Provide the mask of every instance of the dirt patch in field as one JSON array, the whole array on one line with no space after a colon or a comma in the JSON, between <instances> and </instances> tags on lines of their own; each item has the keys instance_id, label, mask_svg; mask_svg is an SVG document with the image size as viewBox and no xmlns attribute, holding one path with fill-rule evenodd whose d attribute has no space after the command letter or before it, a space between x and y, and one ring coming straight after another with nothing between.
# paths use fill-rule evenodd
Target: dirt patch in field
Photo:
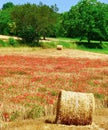
<instances>
[{"instance_id":1,"label":"dirt patch in field","mask_svg":"<svg viewBox=\"0 0 108 130\"><path fill-rule=\"evenodd\" d=\"M47 56L60 57L64 57L79 58L83 58L98 59L106 59L107 58L108 60L108 55L95 53L85 51L70 49L65 49L61 50L51 49L48 49L41 51L42 50L38 51L38 53L41 57L42 56Z\"/></svg>"},{"instance_id":2,"label":"dirt patch in field","mask_svg":"<svg viewBox=\"0 0 108 130\"><path fill-rule=\"evenodd\" d=\"M66 49L60 50L56 50L56 48L54 49L49 49L33 48L24 47L22 48L0 48L0 55L19 55L28 56L32 56L47 57L63 57L78 58L82 58L97 59L104 59L102 60L108 59L108 55L104 54L95 53L91 52L78 50L72 49Z\"/></svg>"}]
</instances>

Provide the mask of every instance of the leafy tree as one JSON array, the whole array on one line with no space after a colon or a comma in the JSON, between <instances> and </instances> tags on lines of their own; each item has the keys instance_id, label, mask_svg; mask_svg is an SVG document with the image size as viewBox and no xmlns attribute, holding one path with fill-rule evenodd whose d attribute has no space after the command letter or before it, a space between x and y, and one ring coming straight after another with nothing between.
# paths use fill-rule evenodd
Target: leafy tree
<instances>
[{"instance_id":1,"label":"leafy tree","mask_svg":"<svg viewBox=\"0 0 108 130\"><path fill-rule=\"evenodd\" d=\"M50 36L52 37L63 37L64 35L63 27L61 23L62 21L62 14L58 14L57 21L53 29L52 28L53 32L52 34L54 34Z\"/></svg>"},{"instance_id":2,"label":"leafy tree","mask_svg":"<svg viewBox=\"0 0 108 130\"><path fill-rule=\"evenodd\" d=\"M11 13L11 9L7 9L9 10L6 9L5 10L1 10L0 13L0 34L10 35L8 34L10 34L10 30L8 25L12 22L10 15Z\"/></svg>"},{"instance_id":3,"label":"leafy tree","mask_svg":"<svg viewBox=\"0 0 108 130\"><path fill-rule=\"evenodd\" d=\"M39 8L39 13L37 17L38 19L38 24L39 22L38 27L38 29L41 36L43 36L44 41L45 39L45 37L53 33L52 28L54 28L55 25L57 21L57 12L56 14L57 9L56 5L50 7L46 5L40 4L42 5L37 6L39 7L38 10Z\"/></svg>"},{"instance_id":4,"label":"leafy tree","mask_svg":"<svg viewBox=\"0 0 108 130\"><path fill-rule=\"evenodd\" d=\"M52 5L51 4L51 9L55 12L57 13L59 10L59 9L56 4Z\"/></svg>"},{"instance_id":5,"label":"leafy tree","mask_svg":"<svg viewBox=\"0 0 108 130\"><path fill-rule=\"evenodd\" d=\"M107 27L108 16L107 18L106 16L108 13L106 13L108 8L106 10L105 4L103 4L99 2L96 1L98 0L82 0L76 5L71 7L70 11L63 14L63 16L62 23L65 34L65 36L72 37L81 37L81 39L86 38L87 38L89 44L91 42L89 41L93 39L98 40L100 40L100 43L103 40L105 40L105 38L108 33L106 26Z\"/></svg>"},{"instance_id":6,"label":"leafy tree","mask_svg":"<svg viewBox=\"0 0 108 130\"><path fill-rule=\"evenodd\" d=\"M104 25L105 20L104 13L102 8L102 4L99 2L96 1L98 0L82 0L82 1L78 3L79 9L79 22L80 20L79 27L80 25L79 31L80 31L82 35L80 36L85 37L87 37L88 41L89 44L91 42L89 41L93 39L93 34L94 34L96 39L100 40L100 41L104 39L105 28Z\"/></svg>"},{"instance_id":7,"label":"leafy tree","mask_svg":"<svg viewBox=\"0 0 108 130\"><path fill-rule=\"evenodd\" d=\"M2 10L0 10L0 34L10 35L14 35L15 29L15 24L12 20L11 17L11 13L14 6L15 5L11 2L8 2L4 4L2 8Z\"/></svg>"},{"instance_id":8,"label":"leafy tree","mask_svg":"<svg viewBox=\"0 0 108 130\"><path fill-rule=\"evenodd\" d=\"M52 8L46 5L44 5L41 3L38 5L33 4L33 5L28 3L23 5L17 6L15 7L12 13L12 18L13 20L16 24L16 34L23 38L24 41L27 42L31 43L35 41L39 41L39 36L43 36L44 40L46 36L52 33L52 27L55 25L56 21L56 16L57 18L56 12L54 12Z\"/></svg>"},{"instance_id":9,"label":"leafy tree","mask_svg":"<svg viewBox=\"0 0 108 130\"><path fill-rule=\"evenodd\" d=\"M13 20L16 24L16 35L21 36L19 37L24 38L22 39L30 45L34 46L35 46L35 41L39 41L36 39L40 39L38 37L37 31L38 21L37 22L38 7L34 4L32 5L28 3L23 5L17 6L15 7L11 14L11 16ZM34 42L34 45L33 44Z\"/></svg>"},{"instance_id":10,"label":"leafy tree","mask_svg":"<svg viewBox=\"0 0 108 130\"><path fill-rule=\"evenodd\" d=\"M8 28L10 36L11 35L16 35L16 23L12 21L8 23Z\"/></svg>"},{"instance_id":11,"label":"leafy tree","mask_svg":"<svg viewBox=\"0 0 108 130\"><path fill-rule=\"evenodd\" d=\"M2 10L8 9L14 7L14 4L12 2L8 2L4 4L2 8Z\"/></svg>"},{"instance_id":12,"label":"leafy tree","mask_svg":"<svg viewBox=\"0 0 108 130\"><path fill-rule=\"evenodd\" d=\"M22 29L22 30L19 35L20 36L22 37L25 42L30 43L30 45L31 46L36 46L37 44L36 43L38 43L38 40L35 29L31 26L24 26ZM29 42L33 42L31 43ZM36 41L37 39L37 42Z\"/></svg>"},{"instance_id":13,"label":"leafy tree","mask_svg":"<svg viewBox=\"0 0 108 130\"><path fill-rule=\"evenodd\" d=\"M69 13L68 12L64 12L61 16L60 25L60 32L58 32L62 34L62 36L68 37L69 36L70 37L72 32L71 28L72 30L70 22L71 19L69 17ZM71 30L71 33L68 31ZM73 20L72 19L72 21L73 21Z\"/></svg>"}]
</instances>

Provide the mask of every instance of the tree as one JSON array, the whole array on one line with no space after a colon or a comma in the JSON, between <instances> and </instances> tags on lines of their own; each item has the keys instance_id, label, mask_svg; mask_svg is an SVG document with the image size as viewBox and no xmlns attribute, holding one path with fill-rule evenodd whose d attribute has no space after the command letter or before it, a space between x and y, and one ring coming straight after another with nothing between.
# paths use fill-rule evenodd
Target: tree
<instances>
[{"instance_id":1,"label":"tree","mask_svg":"<svg viewBox=\"0 0 108 130\"><path fill-rule=\"evenodd\" d=\"M55 25L56 21L56 12L54 12L52 8L46 5L43 5L42 3L38 5L34 4L30 4L28 3L23 5L17 6L15 7L11 14L12 16L13 21L16 23L16 29L17 27L16 34L23 38L24 41L29 42L29 44L35 41L39 41L39 37L42 36L44 40L46 36L51 33L51 27L53 27ZM31 37L32 32L33 34Z\"/></svg>"},{"instance_id":2,"label":"tree","mask_svg":"<svg viewBox=\"0 0 108 130\"><path fill-rule=\"evenodd\" d=\"M99 2L96 1L98 0L82 0L76 5L71 7L70 11L66 13L63 15L63 19L62 23L65 31L66 32L66 36L73 37L80 37L81 39L86 38L87 38L89 44L91 39L92 40L94 39L96 40L100 40L100 43L103 40L105 40L105 37L107 34L106 26L107 27L106 21L108 21L108 18L106 16L107 13L105 13L105 4L103 4Z\"/></svg>"},{"instance_id":3,"label":"tree","mask_svg":"<svg viewBox=\"0 0 108 130\"><path fill-rule=\"evenodd\" d=\"M59 9L56 4L52 5L51 4L51 9L55 12L57 13L59 10Z\"/></svg>"},{"instance_id":4,"label":"tree","mask_svg":"<svg viewBox=\"0 0 108 130\"><path fill-rule=\"evenodd\" d=\"M37 17L38 11L38 7L34 4L32 5L28 3L27 4L16 6L15 7L12 12L11 15L11 16L13 20L16 24L16 35L20 36L23 40L31 46L31 45L34 46L36 45L36 41L37 43L39 38L38 37L37 29L38 23Z\"/></svg>"},{"instance_id":5,"label":"tree","mask_svg":"<svg viewBox=\"0 0 108 130\"><path fill-rule=\"evenodd\" d=\"M15 33L16 26L14 22L12 21L11 17L11 13L13 9L14 5L12 2L8 2L4 4L2 8L2 10L0 10L0 34L10 35L14 35Z\"/></svg>"},{"instance_id":6,"label":"tree","mask_svg":"<svg viewBox=\"0 0 108 130\"><path fill-rule=\"evenodd\" d=\"M94 39L93 37L95 36L96 39L94 40L100 40L100 41L104 39L105 29L104 23L105 21L105 17L102 5L99 1L98 3L97 0L82 0L79 4L79 17L80 21L79 25L81 26L81 30L80 31L82 35L83 33L82 37L83 36L87 37L88 41L89 44L90 42L90 40Z\"/></svg>"},{"instance_id":7,"label":"tree","mask_svg":"<svg viewBox=\"0 0 108 130\"><path fill-rule=\"evenodd\" d=\"M10 31L9 24L13 22L12 21L10 15L12 10L10 9L4 9L6 10L1 10L0 13L0 34L2 34L9 35L10 33Z\"/></svg>"},{"instance_id":8,"label":"tree","mask_svg":"<svg viewBox=\"0 0 108 130\"><path fill-rule=\"evenodd\" d=\"M12 2L8 2L4 4L2 8L2 10L8 9L14 7L14 4Z\"/></svg>"},{"instance_id":9,"label":"tree","mask_svg":"<svg viewBox=\"0 0 108 130\"><path fill-rule=\"evenodd\" d=\"M55 25L57 21L57 16L58 16L56 12L57 10L57 9L56 5L50 7L46 5L40 4L42 5L37 6L39 7L39 13L37 17L38 19L38 24L39 22L38 26L38 30L41 36L43 36L44 41L45 39L46 36L51 34L52 32L52 26L54 28Z\"/></svg>"}]
</instances>

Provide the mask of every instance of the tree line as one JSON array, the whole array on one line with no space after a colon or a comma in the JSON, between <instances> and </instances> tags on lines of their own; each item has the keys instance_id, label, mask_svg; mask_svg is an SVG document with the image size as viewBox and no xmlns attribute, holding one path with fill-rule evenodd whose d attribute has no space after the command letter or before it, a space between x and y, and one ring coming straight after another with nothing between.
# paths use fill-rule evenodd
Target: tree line
<instances>
[{"instance_id":1,"label":"tree line","mask_svg":"<svg viewBox=\"0 0 108 130\"><path fill-rule=\"evenodd\" d=\"M99 2L96 0L80 0L77 5L71 7L71 9L67 12L63 14L62 22L63 32L65 32L64 36L71 37L80 37L80 40L85 39L89 40L88 41L89 44L90 42L90 40L100 40L98 41L102 42L102 40L108 40L108 4L106 4Z\"/></svg>"},{"instance_id":2,"label":"tree line","mask_svg":"<svg viewBox=\"0 0 108 130\"><path fill-rule=\"evenodd\" d=\"M9 2L5 3L0 11L0 34L20 36L23 40L25 42L32 46L37 46L39 42L40 37L43 37L44 40L46 36L51 37L66 37L75 38L77 37L81 39L79 40L86 39L89 44L91 40L96 40L100 41L101 44L103 40L107 41L108 39L108 4L102 3L96 0L80 0L76 5L71 7L69 11L61 13L58 12L58 8L56 4L51 6L46 5L41 2L40 1L39 5L33 4L28 3L23 5L15 5L11 2Z\"/></svg>"}]
</instances>

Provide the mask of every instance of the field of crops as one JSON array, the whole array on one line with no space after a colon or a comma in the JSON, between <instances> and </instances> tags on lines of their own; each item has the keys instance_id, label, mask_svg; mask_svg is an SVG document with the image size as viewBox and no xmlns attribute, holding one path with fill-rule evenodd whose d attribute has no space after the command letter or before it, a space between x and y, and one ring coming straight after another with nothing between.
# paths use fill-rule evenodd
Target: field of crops
<instances>
[{"instance_id":1,"label":"field of crops","mask_svg":"<svg viewBox=\"0 0 108 130\"><path fill-rule=\"evenodd\" d=\"M108 60L80 58L55 57L45 57L25 55L1 55L0 58L0 104L1 120L7 121L11 121L16 119L19 118L23 119L30 118L34 118L38 117L42 115L48 114L47 109L50 109L46 106L56 106L56 105L58 94L61 89L73 91L78 92L87 92L94 93L95 97L101 101L103 106L107 106L108 86Z\"/></svg>"}]
</instances>

